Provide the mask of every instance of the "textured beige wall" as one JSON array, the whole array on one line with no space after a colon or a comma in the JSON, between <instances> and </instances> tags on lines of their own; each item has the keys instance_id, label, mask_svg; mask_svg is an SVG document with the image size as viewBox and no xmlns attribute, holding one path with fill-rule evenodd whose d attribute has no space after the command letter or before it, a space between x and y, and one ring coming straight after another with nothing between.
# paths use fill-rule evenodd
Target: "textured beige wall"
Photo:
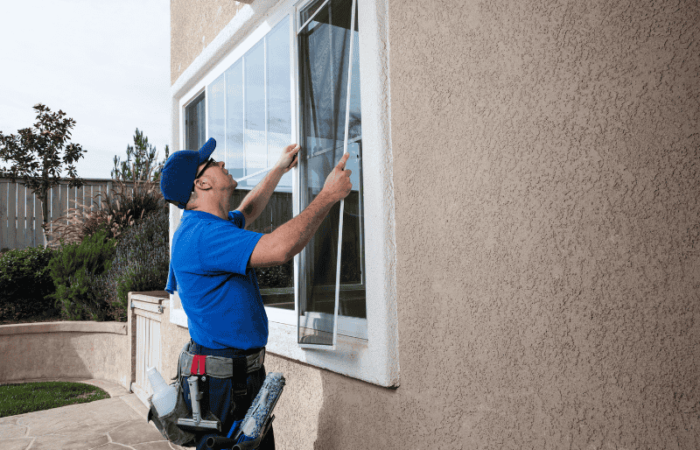
<instances>
[{"instance_id":1,"label":"textured beige wall","mask_svg":"<svg viewBox=\"0 0 700 450\"><path fill-rule=\"evenodd\" d=\"M390 1L392 136L395 161L397 264L400 327L401 387L392 414L404 416L390 425L405 447L429 443L436 435L451 448L581 448L700 448L700 29L700 8L695 1L522 1L461 1L406 2ZM381 416L369 413L364 420L374 424ZM365 402L368 413L376 409L374 401Z\"/></svg>"},{"instance_id":2,"label":"textured beige wall","mask_svg":"<svg viewBox=\"0 0 700 450\"><path fill-rule=\"evenodd\" d=\"M130 369L128 362L129 348L126 324L110 322L54 322L0 326L0 383L22 380L69 378L93 378L113 381L125 387L129 387Z\"/></svg>"},{"instance_id":3,"label":"textured beige wall","mask_svg":"<svg viewBox=\"0 0 700 450\"><path fill-rule=\"evenodd\" d=\"M694 449L700 447L700 85L700 11L697 2L432 1L416 2L389 0L392 137L395 189L401 388L388 390L272 355L267 360L268 371L282 371L289 381L277 409L276 436L279 448L311 449L406 448L485 449ZM181 63L172 80L189 64L173 38L173 62ZM196 19L192 26L192 54L201 51Z\"/></svg>"},{"instance_id":4,"label":"textured beige wall","mask_svg":"<svg viewBox=\"0 0 700 450\"><path fill-rule=\"evenodd\" d=\"M250 2L240 2L229 0L209 0L205 1L191 0L171 0L170 4L171 30L171 84L173 84L182 73L231 20L240 9Z\"/></svg>"}]
</instances>

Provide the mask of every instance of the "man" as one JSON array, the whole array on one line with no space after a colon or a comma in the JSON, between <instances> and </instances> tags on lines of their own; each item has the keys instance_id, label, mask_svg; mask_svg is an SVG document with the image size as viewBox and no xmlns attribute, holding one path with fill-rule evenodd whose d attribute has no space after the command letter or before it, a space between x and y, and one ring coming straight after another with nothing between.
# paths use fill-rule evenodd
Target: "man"
<instances>
[{"instance_id":1,"label":"man","mask_svg":"<svg viewBox=\"0 0 700 450\"><path fill-rule=\"evenodd\" d=\"M198 151L185 150L176 152L168 158L161 173L161 189L166 200L184 210L179 227L173 237L169 279L165 289L172 294L177 289L187 317L191 341L190 353L231 358L234 362L234 376L230 379L206 378L201 404L221 421L223 435L227 434L235 420L242 419L265 379L266 372L262 362L268 335L268 323L254 268L285 264L306 246L334 204L351 192L350 170L343 170L349 155L345 155L327 177L322 191L304 211L269 234L263 234L245 230L245 225L253 222L264 209L282 176L298 164L300 148L296 143L286 147L276 165L235 210L231 202L237 183L227 171L223 162L217 162L210 158L217 144L213 138ZM271 429L259 449L274 449L274 435ZM206 438L215 434L198 433L196 440L197 449L204 449ZM186 399L189 394L189 387L185 381L183 388Z\"/></svg>"}]
</instances>

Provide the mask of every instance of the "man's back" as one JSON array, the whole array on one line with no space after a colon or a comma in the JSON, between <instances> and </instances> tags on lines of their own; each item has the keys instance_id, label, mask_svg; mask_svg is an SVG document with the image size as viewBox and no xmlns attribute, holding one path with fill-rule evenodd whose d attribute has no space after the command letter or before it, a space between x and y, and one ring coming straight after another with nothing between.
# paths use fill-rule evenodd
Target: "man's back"
<instances>
[{"instance_id":1,"label":"man's back","mask_svg":"<svg viewBox=\"0 0 700 450\"><path fill-rule=\"evenodd\" d=\"M188 318L189 331L193 341L210 348L237 348L243 350L263 347L267 344L268 324L254 269L247 268L248 260L262 234L244 230L245 219L239 211L230 212L228 221L208 213L197 211L184 211L181 224L173 236L173 248L171 260L171 271L166 289L169 293L177 290Z\"/></svg>"}]
</instances>

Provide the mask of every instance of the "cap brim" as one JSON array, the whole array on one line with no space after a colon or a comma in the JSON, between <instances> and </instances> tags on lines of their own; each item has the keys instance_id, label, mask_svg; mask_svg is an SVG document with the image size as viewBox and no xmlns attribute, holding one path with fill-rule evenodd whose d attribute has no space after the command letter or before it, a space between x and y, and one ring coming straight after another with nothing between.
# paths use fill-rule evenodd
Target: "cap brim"
<instances>
[{"instance_id":1,"label":"cap brim","mask_svg":"<svg viewBox=\"0 0 700 450\"><path fill-rule=\"evenodd\" d=\"M216 147L216 142L214 138L210 138L198 151L199 156L198 157L198 165L200 165L209 159L211 155L214 151Z\"/></svg>"}]
</instances>

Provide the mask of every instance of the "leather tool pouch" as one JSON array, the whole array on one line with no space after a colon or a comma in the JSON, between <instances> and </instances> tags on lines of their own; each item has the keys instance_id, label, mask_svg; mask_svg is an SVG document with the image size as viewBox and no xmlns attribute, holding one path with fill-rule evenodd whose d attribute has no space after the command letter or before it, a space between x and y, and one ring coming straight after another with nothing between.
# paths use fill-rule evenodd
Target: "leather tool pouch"
<instances>
[{"instance_id":1,"label":"leather tool pouch","mask_svg":"<svg viewBox=\"0 0 700 450\"><path fill-rule=\"evenodd\" d=\"M172 412L162 417L159 416L155 408L152 404L150 398L147 400L150 406L147 421L153 421L156 427L166 439L177 445L182 445L194 440L195 434L182 430L177 424L178 419L188 417L188 412L180 381L181 376L180 369L181 365L179 360L178 365L178 372L175 383L171 384L176 386L177 390L177 395L176 406ZM179 358L182 359L185 354L189 349L189 341L183 349Z\"/></svg>"}]
</instances>

